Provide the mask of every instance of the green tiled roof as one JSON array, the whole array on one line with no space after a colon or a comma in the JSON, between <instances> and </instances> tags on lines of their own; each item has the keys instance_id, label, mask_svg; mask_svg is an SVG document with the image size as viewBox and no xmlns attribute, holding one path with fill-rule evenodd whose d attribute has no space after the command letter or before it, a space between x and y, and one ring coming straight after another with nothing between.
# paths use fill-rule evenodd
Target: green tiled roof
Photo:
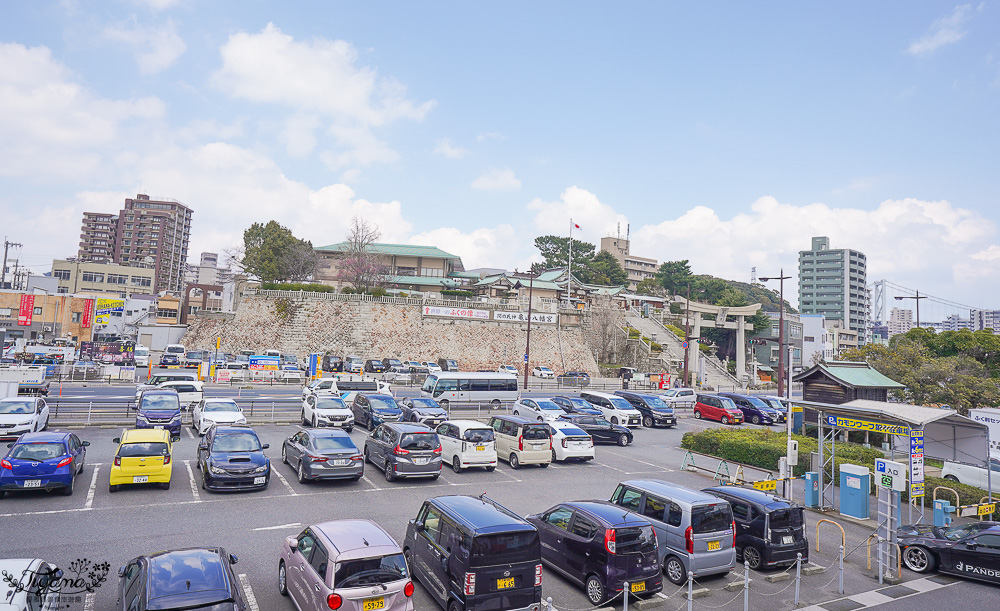
<instances>
[{"instance_id":1,"label":"green tiled roof","mask_svg":"<svg viewBox=\"0 0 1000 611\"><path fill-rule=\"evenodd\" d=\"M462 284L460 280L455 278L420 276L388 276L386 281L391 284L424 285L438 285L446 287L460 287Z\"/></svg>"},{"instance_id":2,"label":"green tiled roof","mask_svg":"<svg viewBox=\"0 0 1000 611\"><path fill-rule=\"evenodd\" d=\"M894 388L901 389L905 386L882 374L865 362L852 362L832 361L824 364L820 364L807 371L795 376L796 380L806 377L817 369L821 369L831 377L848 386L859 388Z\"/></svg>"},{"instance_id":3,"label":"green tiled roof","mask_svg":"<svg viewBox=\"0 0 1000 611\"><path fill-rule=\"evenodd\" d=\"M399 244L373 243L369 247L372 252L388 255L415 257L425 257L451 259L460 259L460 257L446 252L434 246L428 246ZM314 250L322 251L341 252L345 251L350 247L346 241L326 246L318 247Z\"/></svg>"}]
</instances>

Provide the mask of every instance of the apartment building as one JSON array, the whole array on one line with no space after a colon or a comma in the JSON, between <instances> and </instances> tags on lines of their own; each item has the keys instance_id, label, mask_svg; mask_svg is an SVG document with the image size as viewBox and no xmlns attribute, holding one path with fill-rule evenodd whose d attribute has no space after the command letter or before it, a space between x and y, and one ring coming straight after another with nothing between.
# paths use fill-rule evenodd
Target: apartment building
<instances>
[{"instance_id":1,"label":"apartment building","mask_svg":"<svg viewBox=\"0 0 1000 611\"><path fill-rule=\"evenodd\" d=\"M892 308L888 324L888 334L889 338L900 334L904 334L915 327L913 311L909 309Z\"/></svg>"},{"instance_id":2,"label":"apartment building","mask_svg":"<svg viewBox=\"0 0 1000 611\"><path fill-rule=\"evenodd\" d=\"M87 262L109 263L114 260L117 231L117 215L102 213L84 212L78 254L79 260Z\"/></svg>"},{"instance_id":3,"label":"apartment building","mask_svg":"<svg viewBox=\"0 0 1000 611\"><path fill-rule=\"evenodd\" d=\"M628 275L628 288L630 292L635 292L639 283L648 278L654 277L658 268L658 263L656 259L641 257L630 254L630 240L614 236L601 238L600 250L609 252L615 257Z\"/></svg>"},{"instance_id":4,"label":"apartment building","mask_svg":"<svg viewBox=\"0 0 1000 611\"><path fill-rule=\"evenodd\" d=\"M821 314L829 321L842 321L841 329L855 331L860 343L866 342L869 313L869 297L867 289L867 257L861 252L849 249L831 249L828 237L813 237L811 250L799 251L799 308L802 314Z\"/></svg>"},{"instance_id":5,"label":"apartment building","mask_svg":"<svg viewBox=\"0 0 1000 611\"><path fill-rule=\"evenodd\" d=\"M139 294L154 295L155 274L156 270L150 266L135 267L104 262L65 259L52 262L52 276L58 280L58 293L65 294L85 293L96 294L108 294L124 298Z\"/></svg>"}]
</instances>

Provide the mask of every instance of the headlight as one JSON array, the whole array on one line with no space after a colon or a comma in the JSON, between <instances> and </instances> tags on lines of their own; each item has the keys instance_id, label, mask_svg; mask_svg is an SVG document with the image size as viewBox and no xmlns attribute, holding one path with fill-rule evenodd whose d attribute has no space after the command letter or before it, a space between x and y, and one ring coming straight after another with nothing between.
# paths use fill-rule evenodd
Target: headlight
<instances>
[{"instance_id":1,"label":"headlight","mask_svg":"<svg viewBox=\"0 0 1000 611\"><path fill-rule=\"evenodd\" d=\"M226 472L224 469L211 465L209 468L210 472L214 473L215 474L226 474Z\"/></svg>"},{"instance_id":2,"label":"headlight","mask_svg":"<svg viewBox=\"0 0 1000 611\"><path fill-rule=\"evenodd\" d=\"M235 422L235 424L246 424L246 422L247 422L245 417L239 417Z\"/></svg>"},{"instance_id":3,"label":"headlight","mask_svg":"<svg viewBox=\"0 0 1000 611\"><path fill-rule=\"evenodd\" d=\"M268 465L264 465L259 467L253 470L251 473L255 474L264 473L268 470Z\"/></svg>"},{"instance_id":4,"label":"headlight","mask_svg":"<svg viewBox=\"0 0 1000 611\"><path fill-rule=\"evenodd\" d=\"M181 418L181 414L179 413L178 413L173 416L172 415L171 421L178 420L182 419Z\"/></svg>"},{"instance_id":5,"label":"headlight","mask_svg":"<svg viewBox=\"0 0 1000 611\"><path fill-rule=\"evenodd\" d=\"M137 413L137 420L142 420L140 421L148 422L148 420L146 416L140 412L141 413Z\"/></svg>"},{"instance_id":6,"label":"headlight","mask_svg":"<svg viewBox=\"0 0 1000 611\"><path fill-rule=\"evenodd\" d=\"M16 425L17 426L27 426L31 424L32 422L32 420L28 420L28 421L21 422Z\"/></svg>"}]
</instances>

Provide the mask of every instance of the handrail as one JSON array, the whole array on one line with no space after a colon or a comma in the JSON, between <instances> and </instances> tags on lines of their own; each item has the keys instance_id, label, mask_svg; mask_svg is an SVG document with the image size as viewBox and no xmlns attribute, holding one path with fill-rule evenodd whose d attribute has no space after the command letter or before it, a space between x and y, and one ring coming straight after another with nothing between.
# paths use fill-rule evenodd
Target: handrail
<instances>
[{"instance_id":1,"label":"handrail","mask_svg":"<svg viewBox=\"0 0 1000 611\"><path fill-rule=\"evenodd\" d=\"M871 571L871 548L870 544L871 540L879 538L879 535L872 533L866 538L867 556L867 569ZM897 577L901 576L901 565L902 547L897 543L893 543L897 548Z\"/></svg>"},{"instance_id":2,"label":"handrail","mask_svg":"<svg viewBox=\"0 0 1000 611\"><path fill-rule=\"evenodd\" d=\"M711 366L716 369L718 373L729 379L738 386L740 384L739 380L725 369L717 359L706 358L705 361ZM672 331L668 328L660 321L655 318L649 317L648 320L652 320L662 328L664 332L668 334L679 342L683 341Z\"/></svg>"},{"instance_id":3,"label":"handrail","mask_svg":"<svg viewBox=\"0 0 1000 611\"><path fill-rule=\"evenodd\" d=\"M819 527L821 523L825 522L830 523L838 527L842 534L842 545L846 547L846 533L844 529L840 524L833 520L823 518L816 523L816 551L819 552L820 551L819 546L820 541L819 538Z\"/></svg>"},{"instance_id":4,"label":"handrail","mask_svg":"<svg viewBox=\"0 0 1000 611\"><path fill-rule=\"evenodd\" d=\"M956 500L955 505L957 508L960 504L960 495L953 489L949 487L945 486L936 486L932 492L932 503L937 500L937 491L942 488L951 492L955 495Z\"/></svg>"}]
</instances>

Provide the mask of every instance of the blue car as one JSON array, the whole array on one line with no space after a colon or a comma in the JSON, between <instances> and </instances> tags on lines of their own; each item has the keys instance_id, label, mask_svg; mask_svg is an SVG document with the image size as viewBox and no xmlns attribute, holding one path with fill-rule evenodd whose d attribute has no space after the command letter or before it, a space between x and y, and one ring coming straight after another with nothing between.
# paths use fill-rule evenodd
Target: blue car
<instances>
[{"instance_id":1,"label":"blue car","mask_svg":"<svg viewBox=\"0 0 1000 611\"><path fill-rule=\"evenodd\" d=\"M359 393L353 398L352 409L357 424L371 430L384 423L397 421L401 419L403 413L391 395L378 393L364 394Z\"/></svg>"},{"instance_id":2,"label":"blue car","mask_svg":"<svg viewBox=\"0 0 1000 611\"><path fill-rule=\"evenodd\" d=\"M21 435L16 442L8 444L9 450L0 463L0 498L10 491L33 490L60 490L65 495L72 495L74 488L76 475L83 471L85 463L86 449L90 444L86 441L81 441L74 433L60 432L34 432Z\"/></svg>"},{"instance_id":3,"label":"blue car","mask_svg":"<svg viewBox=\"0 0 1000 611\"><path fill-rule=\"evenodd\" d=\"M744 414L744 421L760 425L770 425L783 419L778 411L762 400L754 396L731 393L718 393L718 396L731 399Z\"/></svg>"},{"instance_id":4,"label":"blue car","mask_svg":"<svg viewBox=\"0 0 1000 611\"><path fill-rule=\"evenodd\" d=\"M580 397L560 396L555 396L551 400L561 407L567 414L583 414L597 416L603 416L602 412L585 399Z\"/></svg>"},{"instance_id":5,"label":"blue car","mask_svg":"<svg viewBox=\"0 0 1000 611\"><path fill-rule=\"evenodd\" d=\"M197 464L202 473L202 488L208 490L229 490L233 491L262 490L268 487L270 472L270 463L263 450L269 448L269 444L262 444L254 430L247 425L216 425L211 428L198 446Z\"/></svg>"},{"instance_id":6,"label":"blue car","mask_svg":"<svg viewBox=\"0 0 1000 611\"><path fill-rule=\"evenodd\" d=\"M180 609L202 609L208 611L244 611L250 608L239 582L231 567L238 559L221 548L191 548L157 553L134 558L119 569L118 599L115 609L121 611L136 611Z\"/></svg>"},{"instance_id":7,"label":"blue car","mask_svg":"<svg viewBox=\"0 0 1000 611\"><path fill-rule=\"evenodd\" d=\"M151 389L142 391L138 400L135 429L164 429L169 430L173 441L180 440L181 420L181 407L177 391L172 389Z\"/></svg>"}]
</instances>

